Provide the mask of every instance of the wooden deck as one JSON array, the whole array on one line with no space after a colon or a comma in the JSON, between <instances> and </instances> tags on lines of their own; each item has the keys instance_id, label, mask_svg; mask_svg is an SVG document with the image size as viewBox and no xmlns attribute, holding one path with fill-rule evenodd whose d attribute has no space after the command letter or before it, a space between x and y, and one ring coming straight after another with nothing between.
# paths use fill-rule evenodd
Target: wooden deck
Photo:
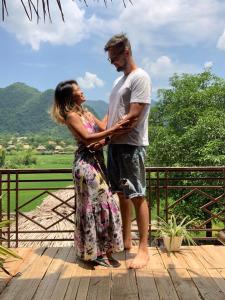
<instances>
[{"instance_id":1,"label":"wooden deck","mask_svg":"<svg viewBox=\"0 0 225 300\"><path fill-rule=\"evenodd\" d=\"M120 267L116 269L109 269L102 267L95 267L81 263L75 257L74 248L70 247L46 248L23 248L17 249L18 253L23 257L23 260L12 260L7 263L6 267L16 276L11 278L0 271L0 300L27 300L31 299L40 300L46 300L51 299L55 300L90 299L108 300L113 299L141 299L186 299L190 300L199 299L220 300L225 299L225 246L220 246L206 245L208 246L183 247L179 253L169 255L161 249L153 247L149 247L150 260L148 265L144 270L127 270L126 263L135 255L136 247L130 252L124 252L117 255L121 263Z\"/></svg>"}]
</instances>

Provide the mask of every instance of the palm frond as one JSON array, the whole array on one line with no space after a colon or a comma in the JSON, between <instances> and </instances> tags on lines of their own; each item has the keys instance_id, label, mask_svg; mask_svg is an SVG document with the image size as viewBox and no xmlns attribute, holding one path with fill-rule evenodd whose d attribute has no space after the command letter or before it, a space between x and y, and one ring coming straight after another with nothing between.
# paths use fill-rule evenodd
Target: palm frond
<instances>
[{"instance_id":1,"label":"palm frond","mask_svg":"<svg viewBox=\"0 0 225 300\"><path fill-rule=\"evenodd\" d=\"M12 0L15 1L20 1L23 8L28 19L31 21L33 20L33 13L35 14L37 18L37 22L39 21L40 17L39 10L39 6L42 6L42 12L45 23L46 16L48 15L49 21L52 22L50 4L49 5L49 0L41 0L39 3L39 0L36 1L36 4L34 4L33 0L27 0L27 4L25 4L24 0ZM7 5L7 1L10 1L8 0L1 0L2 12L2 21L6 20L5 19L5 15L9 16ZM65 21L62 4L61 5L61 0L55 0L57 4L57 6L61 14L61 17L63 21ZM125 8L126 8L128 2L132 5L133 5L132 0L121 0ZM84 3L88 8L88 4L87 0L80 0L80 2L84 2ZM107 7L107 2L110 0L101 0L105 3L105 7ZM73 0L66 0L69 1L75 1ZM113 0L110 1L113 2Z\"/></svg>"},{"instance_id":2,"label":"palm frond","mask_svg":"<svg viewBox=\"0 0 225 300\"><path fill-rule=\"evenodd\" d=\"M9 256L20 259L22 258L15 252L10 249L7 248L7 247L0 245L0 267L3 271L9 275L11 275L4 267L4 263L7 257ZM0 222L0 229L4 228L9 226L10 222L11 224L12 222L8 220L5 220Z\"/></svg>"}]
</instances>

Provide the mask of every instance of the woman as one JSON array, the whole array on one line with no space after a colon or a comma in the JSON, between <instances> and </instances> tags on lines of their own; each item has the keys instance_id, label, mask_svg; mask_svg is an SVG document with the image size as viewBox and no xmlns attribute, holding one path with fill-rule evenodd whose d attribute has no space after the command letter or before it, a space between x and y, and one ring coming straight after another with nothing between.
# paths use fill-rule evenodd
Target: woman
<instances>
[{"instance_id":1,"label":"woman","mask_svg":"<svg viewBox=\"0 0 225 300\"><path fill-rule=\"evenodd\" d=\"M128 121L120 121L111 128L104 130L106 123L106 118L101 121L81 106L86 101L83 93L75 80L60 82L55 89L55 98L52 110L52 115L57 122L67 125L68 129L71 131L77 142L78 148L75 153L75 158L73 168L73 175L75 187L75 205L76 209L75 216L75 246L77 251L77 255L80 259L93 261L104 266L115 265L116 263L112 256L112 252L118 252L123 250L123 243L120 214L118 206L111 192L106 179L106 172L104 162L102 149L98 150L99 145L103 145L114 135L123 133L129 130L124 128L128 125Z\"/></svg>"}]
</instances>

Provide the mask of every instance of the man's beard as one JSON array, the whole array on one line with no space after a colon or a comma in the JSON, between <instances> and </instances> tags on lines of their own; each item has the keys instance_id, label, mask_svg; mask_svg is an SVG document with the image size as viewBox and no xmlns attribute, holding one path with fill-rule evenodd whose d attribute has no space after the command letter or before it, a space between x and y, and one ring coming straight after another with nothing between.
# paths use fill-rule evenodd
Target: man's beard
<instances>
[{"instance_id":1,"label":"man's beard","mask_svg":"<svg viewBox=\"0 0 225 300\"><path fill-rule=\"evenodd\" d=\"M118 72L124 71L125 70L127 66L127 62L124 62L123 66L119 66L116 68Z\"/></svg>"},{"instance_id":2,"label":"man's beard","mask_svg":"<svg viewBox=\"0 0 225 300\"><path fill-rule=\"evenodd\" d=\"M124 70L124 67L120 66L121 67L117 67L117 71L119 72Z\"/></svg>"}]
</instances>

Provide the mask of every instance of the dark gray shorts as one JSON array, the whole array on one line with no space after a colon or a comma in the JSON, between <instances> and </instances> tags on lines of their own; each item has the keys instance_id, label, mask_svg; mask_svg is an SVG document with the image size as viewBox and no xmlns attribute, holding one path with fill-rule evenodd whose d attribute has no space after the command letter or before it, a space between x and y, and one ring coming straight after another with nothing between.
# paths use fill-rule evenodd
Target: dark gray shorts
<instances>
[{"instance_id":1,"label":"dark gray shorts","mask_svg":"<svg viewBox=\"0 0 225 300\"><path fill-rule=\"evenodd\" d=\"M145 196L146 186L145 166L144 164L146 153L145 146L138 146L123 144L110 144L108 147L108 173L109 179L111 186L113 192L122 192L127 198L131 198Z\"/></svg>"}]
</instances>

